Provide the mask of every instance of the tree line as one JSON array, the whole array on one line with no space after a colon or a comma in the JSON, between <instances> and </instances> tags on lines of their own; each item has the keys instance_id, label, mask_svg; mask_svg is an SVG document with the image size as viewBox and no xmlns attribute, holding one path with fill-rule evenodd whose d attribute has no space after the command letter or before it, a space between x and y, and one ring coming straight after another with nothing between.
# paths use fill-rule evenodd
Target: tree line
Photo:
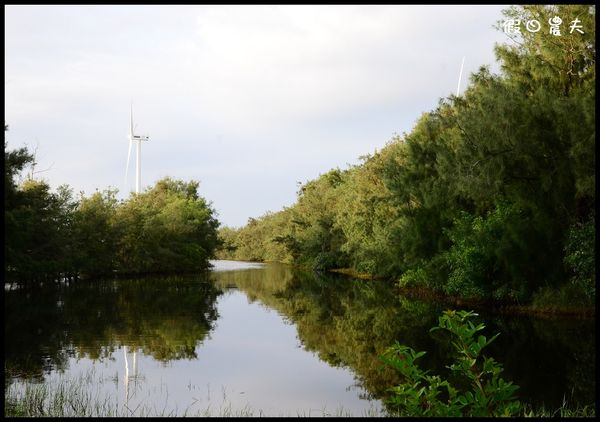
<instances>
[{"instance_id":1,"label":"tree line","mask_svg":"<svg viewBox=\"0 0 600 422\"><path fill-rule=\"evenodd\" d=\"M346 268L396 280L401 286L430 288L451 295L503 301L530 301L548 294L594 304L595 290L595 6L583 5L531 6L508 7L503 13L506 19L546 21L557 14L565 23L579 19L585 33L563 31L562 36L522 30L517 42L494 46L501 72L493 75L485 66L472 75L464 94L441 99L436 109L422 114L410 133L395 137L379 151L361 158L361 163L345 169L333 169L300 187L295 205L251 219L241 228L222 227L219 232L223 245L217 256L231 259L286 262L321 269Z\"/></svg>"},{"instance_id":2,"label":"tree line","mask_svg":"<svg viewBox=\"0 0 600 422\"><path fill-rule=\"evenodd\" d=\"M188 182L166 178L158 181L154 186L139 194L133 194L126 200L120 201L116 199L117 189L109 189L86 196L82 192L77 199L66 184L52 192L47 182L28 177L20 183L16 180L26 166L35 159L26 147L10 151L5 140L5 282L32 283L75 277L96 277L117 274L130 274L191 272L206 269L217 245L217 229L219 225L212 207L198 192L199 183L193 180Z\"/></svg>"}]
</instances>

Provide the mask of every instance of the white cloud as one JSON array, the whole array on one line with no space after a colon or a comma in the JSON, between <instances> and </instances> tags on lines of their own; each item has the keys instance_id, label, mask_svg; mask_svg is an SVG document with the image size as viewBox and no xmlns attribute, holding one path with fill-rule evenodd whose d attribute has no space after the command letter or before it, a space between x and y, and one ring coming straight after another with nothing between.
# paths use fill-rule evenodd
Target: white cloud
<instances>
[{"instance_id":1,"label":"white cloud","mask_svg":"<svg viewBox=\"0 0 600 422\"><path fill-rule=\"evenodd\" d=\"M40 142L40 167L55 163L52 170L44 174L53 184L66 183L88 192L111 185L122 188L127 150L129 103L133 98L138 129L152 138L144 148L143 180L150 184L164 174L192 177L194 173L218 178L224 192L213 191L215 206L234 201L226 195L270 191L272 204L295 193L296 185L285 188L261 177L261 168L252 171L252 164L284 160L279 180L301 180L356 160L358 156L382 147L395 132L409 131L416 118L455 90L462 55L466 55L465 76L483 64L494 64L493 43L504 38L492 26L500 17L501 6L293 6L5 6L5 119L12 129L6 134L12 147ZM238 206L229 224L243 224L249 216ZM239 159L251 163L240 178L231 166L240 166Z\"/></svg>"}]
</instances>

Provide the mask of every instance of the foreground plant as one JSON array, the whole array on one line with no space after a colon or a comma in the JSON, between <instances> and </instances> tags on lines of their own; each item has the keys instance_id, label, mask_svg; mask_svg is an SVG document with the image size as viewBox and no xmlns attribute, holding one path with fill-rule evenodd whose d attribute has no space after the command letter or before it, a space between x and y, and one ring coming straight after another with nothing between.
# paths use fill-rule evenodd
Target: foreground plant
<instances>
[{"instance_id":1,"label":"foreground plant","mask_svg":"<svg viewBox=\"0 0 600 422\"><path fill-rule=\"evenodd\" d=\"M456 361L449 367L458 378L453 384L437 375L432 375L418 367L415 361L425 355L425 351L417 352L409 347L397 343L386 350L381 359L387 364L399 371L405 378L405 382L390 389L393 395L388 401L401 416L517 416L521 411L522 407L515 394L519 387L502 379L499 375L503 370L502 365L493 359L481 355L481 351L495 339L499 333L488 339L480 334L476 339L475 334L485 328L483 323L475 325L469 319L478 315L473 312L447 310L440 316L438 325L429 331L443 329L451 333L453 338L452 344L457 352Z\"/></svg>"}]
</instances>

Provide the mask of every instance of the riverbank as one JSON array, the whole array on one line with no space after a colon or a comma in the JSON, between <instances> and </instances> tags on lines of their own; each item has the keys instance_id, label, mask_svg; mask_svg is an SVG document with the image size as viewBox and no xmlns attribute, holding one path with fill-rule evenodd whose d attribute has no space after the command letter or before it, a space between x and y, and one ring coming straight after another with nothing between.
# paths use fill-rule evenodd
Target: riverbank
<instances>
[{"instance_id":1,"label":"riverbank","mask_svg":"<svg viewBox=\"0 0 600 422\"><path fill-rule=\"evenodd\" d=\"M559 298L557 303L553 303L546 291L542 294L537 296L542 298L529 304L522 304L502 302L455 296L451 296L435 290L424 287L398 287L398 294L418 299L435 300L455 306L460 307L467 307L473 309L483 309L496 313L510 315L524 315L542 318L564 317L591 318L595 318L595 306L574 306L561 304ZM341 274L354 278L364 280L386 280L382 277L377 277L371 274L357 271L351 268L339 268L330 270L330 272ZM556 296L560 296L561 291L555 291Z\"/></svg>"},{"instance_id":2,"label":"riverbank","mask_svg":"<svg viewBox=\"0 0 600 422\"><path fill-rule=\"evenodd\" d=\"M503 302L447 295L438 291L424 287L397 287L398 294L412 298L437 301L458 307L467 307L474 310L484 309L498 314L531 316L541 318L569 317L590 319L595 317L595 306L580 306L564 305L565 300L560 298L554 303L548 298L553 292L546 290L541 294L536 296L542 299L526 304ZM377 280L391 283L394 281L368 273L357 271L351 268L335 268L326 271L328 272L362 280ZM275 261L255 262L258 263L274 263L288 265L294 268L311 269L304 266ZM228 259L235 262L250 262L240 260ZM559 297L562 291L556 291L555 295Z\"/></svg>"},{"instance_id":3,"label":"riverbank","mask_svg":"<svg viewBox=\"0 0 600 422\"><path fill-rule=\"evenodd\" d=\"M524 315L542 318L565 317L570 317L590 319L595 317L595 307L581 307L567 306L556 304L519 304L493 301L471 298L465 298L454 296L450 296L424 287L420 288L398 287L398 294L412 298L439 301L453 306L469 308L475 310L484 309L488 312L507 315Z\"/></svg>"},{"instance_id":4,"label":"riverbank","mask_svg":"<svg viewBox=\"0 0 600 422\"><path fill-rule=\"evenodd\" d=\"M522 315L543 318L565 317L584 318L595 318L595 306L574 306L561 304L561 291L552 292L558 297L556 303L549 299L548 289L538 296L529 304L512 303L446 295L442 292L424 287L398 287L398 294L413 298L438 301L459 307L467 307L475 310L480 309L506 315ZM377 276L364 272L359 272L351 268L336 268L328 271L334 273L362 280L386 280L386 278Z\"/></svg>"}]
</instances>

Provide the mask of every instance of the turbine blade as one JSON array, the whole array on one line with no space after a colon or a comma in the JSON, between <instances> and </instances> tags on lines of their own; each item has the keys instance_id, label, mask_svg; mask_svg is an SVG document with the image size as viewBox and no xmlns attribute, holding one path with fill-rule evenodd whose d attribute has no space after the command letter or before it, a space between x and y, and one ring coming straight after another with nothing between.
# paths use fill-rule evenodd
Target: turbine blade
<instances>
[{"instance_id":1,"label":"turbine blade","mask_svg":"<svg viewBox=\"0 0 600 422\"><path fill-rule=\"evenodd\" d=\"M130 138L134 137L133 136L133 109L132 102L131 102L130 119Z\"/></svg>"},{"instance_id":2,"label":"turbine blade","mask_svg":"<svg viewBox=\"0 0 600 422\"><path fill-rule=\"evenodd\" d=\"M460 70L458 82L456 97L457 96L459 95L461 82L463 70L465 60L465 56L463 56Z\"/></svg>"}]
</instances>

